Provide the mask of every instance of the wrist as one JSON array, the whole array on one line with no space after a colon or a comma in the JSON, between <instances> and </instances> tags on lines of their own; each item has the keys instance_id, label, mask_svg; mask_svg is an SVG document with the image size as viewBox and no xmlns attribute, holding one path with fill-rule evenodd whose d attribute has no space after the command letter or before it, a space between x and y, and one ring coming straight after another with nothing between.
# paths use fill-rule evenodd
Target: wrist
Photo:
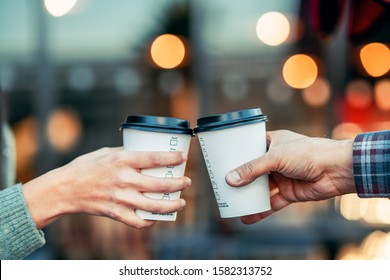
<instances>
[{"instance_id":1,"label":"wrist","mask_svg":"<svg viewBox=\"0 0 390 280\"><path fill-rule=\"evenodd\" d=\"M336 188L341 196L342 195L356 192L354 181L353 170L353 139L349 139L347 140L335 140L335 146L329 151L329 155L332 159L333 164L328 167Z\"/></svg>"},{"instance_id":2,"label":"wrist","mask_svg":"<svg viewBox=\"0 0 390 280\"><path fill-rule=\"evenodd\" d=\"M28 182L23 185L23 192L28 208L37 228L41 229L52 223L61 216L69 212L66 201L66 197L63 193L63 189L61 183L60 177L61 178L59 169L55 169Z\"/></svg>"}]
</instances>

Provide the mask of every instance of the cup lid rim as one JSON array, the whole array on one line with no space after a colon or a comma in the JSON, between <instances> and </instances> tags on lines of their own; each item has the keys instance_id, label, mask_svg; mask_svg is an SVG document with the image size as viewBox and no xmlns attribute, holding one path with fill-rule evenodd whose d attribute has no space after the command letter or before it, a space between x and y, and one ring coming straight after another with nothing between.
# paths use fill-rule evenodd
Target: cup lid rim
<instances>
[{"instance_id":1,"label":"cup lid rim","mask_svg":"<svg viewBox=\"0 0 390 280\"><path fill-rule=\"evenodd\" d=\"M213 130L217 130L237 126L259 122L263 122L268 121L267 116L263 114L260 108L251 108L248 109L219 114L203 117L197 119L197 125L194 130L195 133L203 132Z\"/></svg>"},{"instance_id":2,"label":"cup lid rim","mask_svg":"<svg viewBox=\"0 0 390 280\"><path fill-rule=\"evenodd\" d=\"M141 115L130 115L126 117L126 122L122 123L120 129L131 128L148 131L165 132L180 134L188 134L192 135L193 131L190 126L190 121L178 118L161 116Z\"/></svg>"}]
</instances>

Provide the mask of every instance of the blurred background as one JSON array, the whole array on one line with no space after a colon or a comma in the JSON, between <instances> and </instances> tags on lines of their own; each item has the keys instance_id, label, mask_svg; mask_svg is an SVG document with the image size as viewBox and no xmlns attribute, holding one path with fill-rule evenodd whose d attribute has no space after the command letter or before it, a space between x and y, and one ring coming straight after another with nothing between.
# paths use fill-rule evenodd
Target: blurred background
<instances>
[{"instance_id":1,"label":"blurred background","mask_svg":"<svg viewBox=\"0 0 390 280\"><path fill-rule=\"evenodd\" d=\"M3 118L7 110L7 120L15 137L17 181L25 182L80 155L105 146L122 146L122 136L118 128L128 115L145 114L177 117L190 120L193 128L198 117L259 106L268 117L267 130L288 129L311 136L341 139L354 137L357 133L390 128L390 0L276 0L272 1L174 0L0 0L0 81ZM158 222L153 228L136 230L106 218L75 215L61 219L45 229L48 244L28 258L35 259L377 259L390 258L390 199L358 199L356 195L348 195L329 201L296 204L255 225L242 225L238 219L220 219L198 143L194 137L191 147L186 173L193 181L192 188L181 194L187 201L187 207L179 213L176 222Z\"/></svg>"}]
</instances>

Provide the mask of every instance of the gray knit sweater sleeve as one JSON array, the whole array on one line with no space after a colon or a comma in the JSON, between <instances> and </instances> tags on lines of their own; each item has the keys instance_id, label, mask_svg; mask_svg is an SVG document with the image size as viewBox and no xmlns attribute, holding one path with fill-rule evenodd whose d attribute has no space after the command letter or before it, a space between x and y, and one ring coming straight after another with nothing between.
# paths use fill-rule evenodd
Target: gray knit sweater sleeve
<instances>
[{"instance_id":1,"label":"gray knit sweater sleeve","mask_svg":"<svg viewBox=\"0 0 390 280\"><path fill-rule=\"evenodd\" d=\"M28 210L22 191L22 185L19 184L12 187L7 188L4 190L0 191L0 259L4 260L7 259L23 259L37 249L41 247L45 244L45 240L43 232L37 229Z\"/></svg>"}]
</instances>

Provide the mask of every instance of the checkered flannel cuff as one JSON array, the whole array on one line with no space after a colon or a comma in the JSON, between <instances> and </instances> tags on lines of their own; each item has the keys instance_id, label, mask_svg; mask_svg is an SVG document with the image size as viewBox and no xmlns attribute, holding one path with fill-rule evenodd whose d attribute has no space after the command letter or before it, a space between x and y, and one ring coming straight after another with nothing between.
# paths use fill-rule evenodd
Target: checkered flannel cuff
<instances>
[{"instance_id":1,"label":"checkered flannel cuff","mask_svg":"<svg viewBox=\"0 0 390 280\"><path fill-rule=\"evenodd\" d=\"M390 198L390 130L386 131L372 132L357 135L354 141L353 150L353 167L355 184L358 196L361 197L386 197Z\"/></svg>"}]
</instances>

